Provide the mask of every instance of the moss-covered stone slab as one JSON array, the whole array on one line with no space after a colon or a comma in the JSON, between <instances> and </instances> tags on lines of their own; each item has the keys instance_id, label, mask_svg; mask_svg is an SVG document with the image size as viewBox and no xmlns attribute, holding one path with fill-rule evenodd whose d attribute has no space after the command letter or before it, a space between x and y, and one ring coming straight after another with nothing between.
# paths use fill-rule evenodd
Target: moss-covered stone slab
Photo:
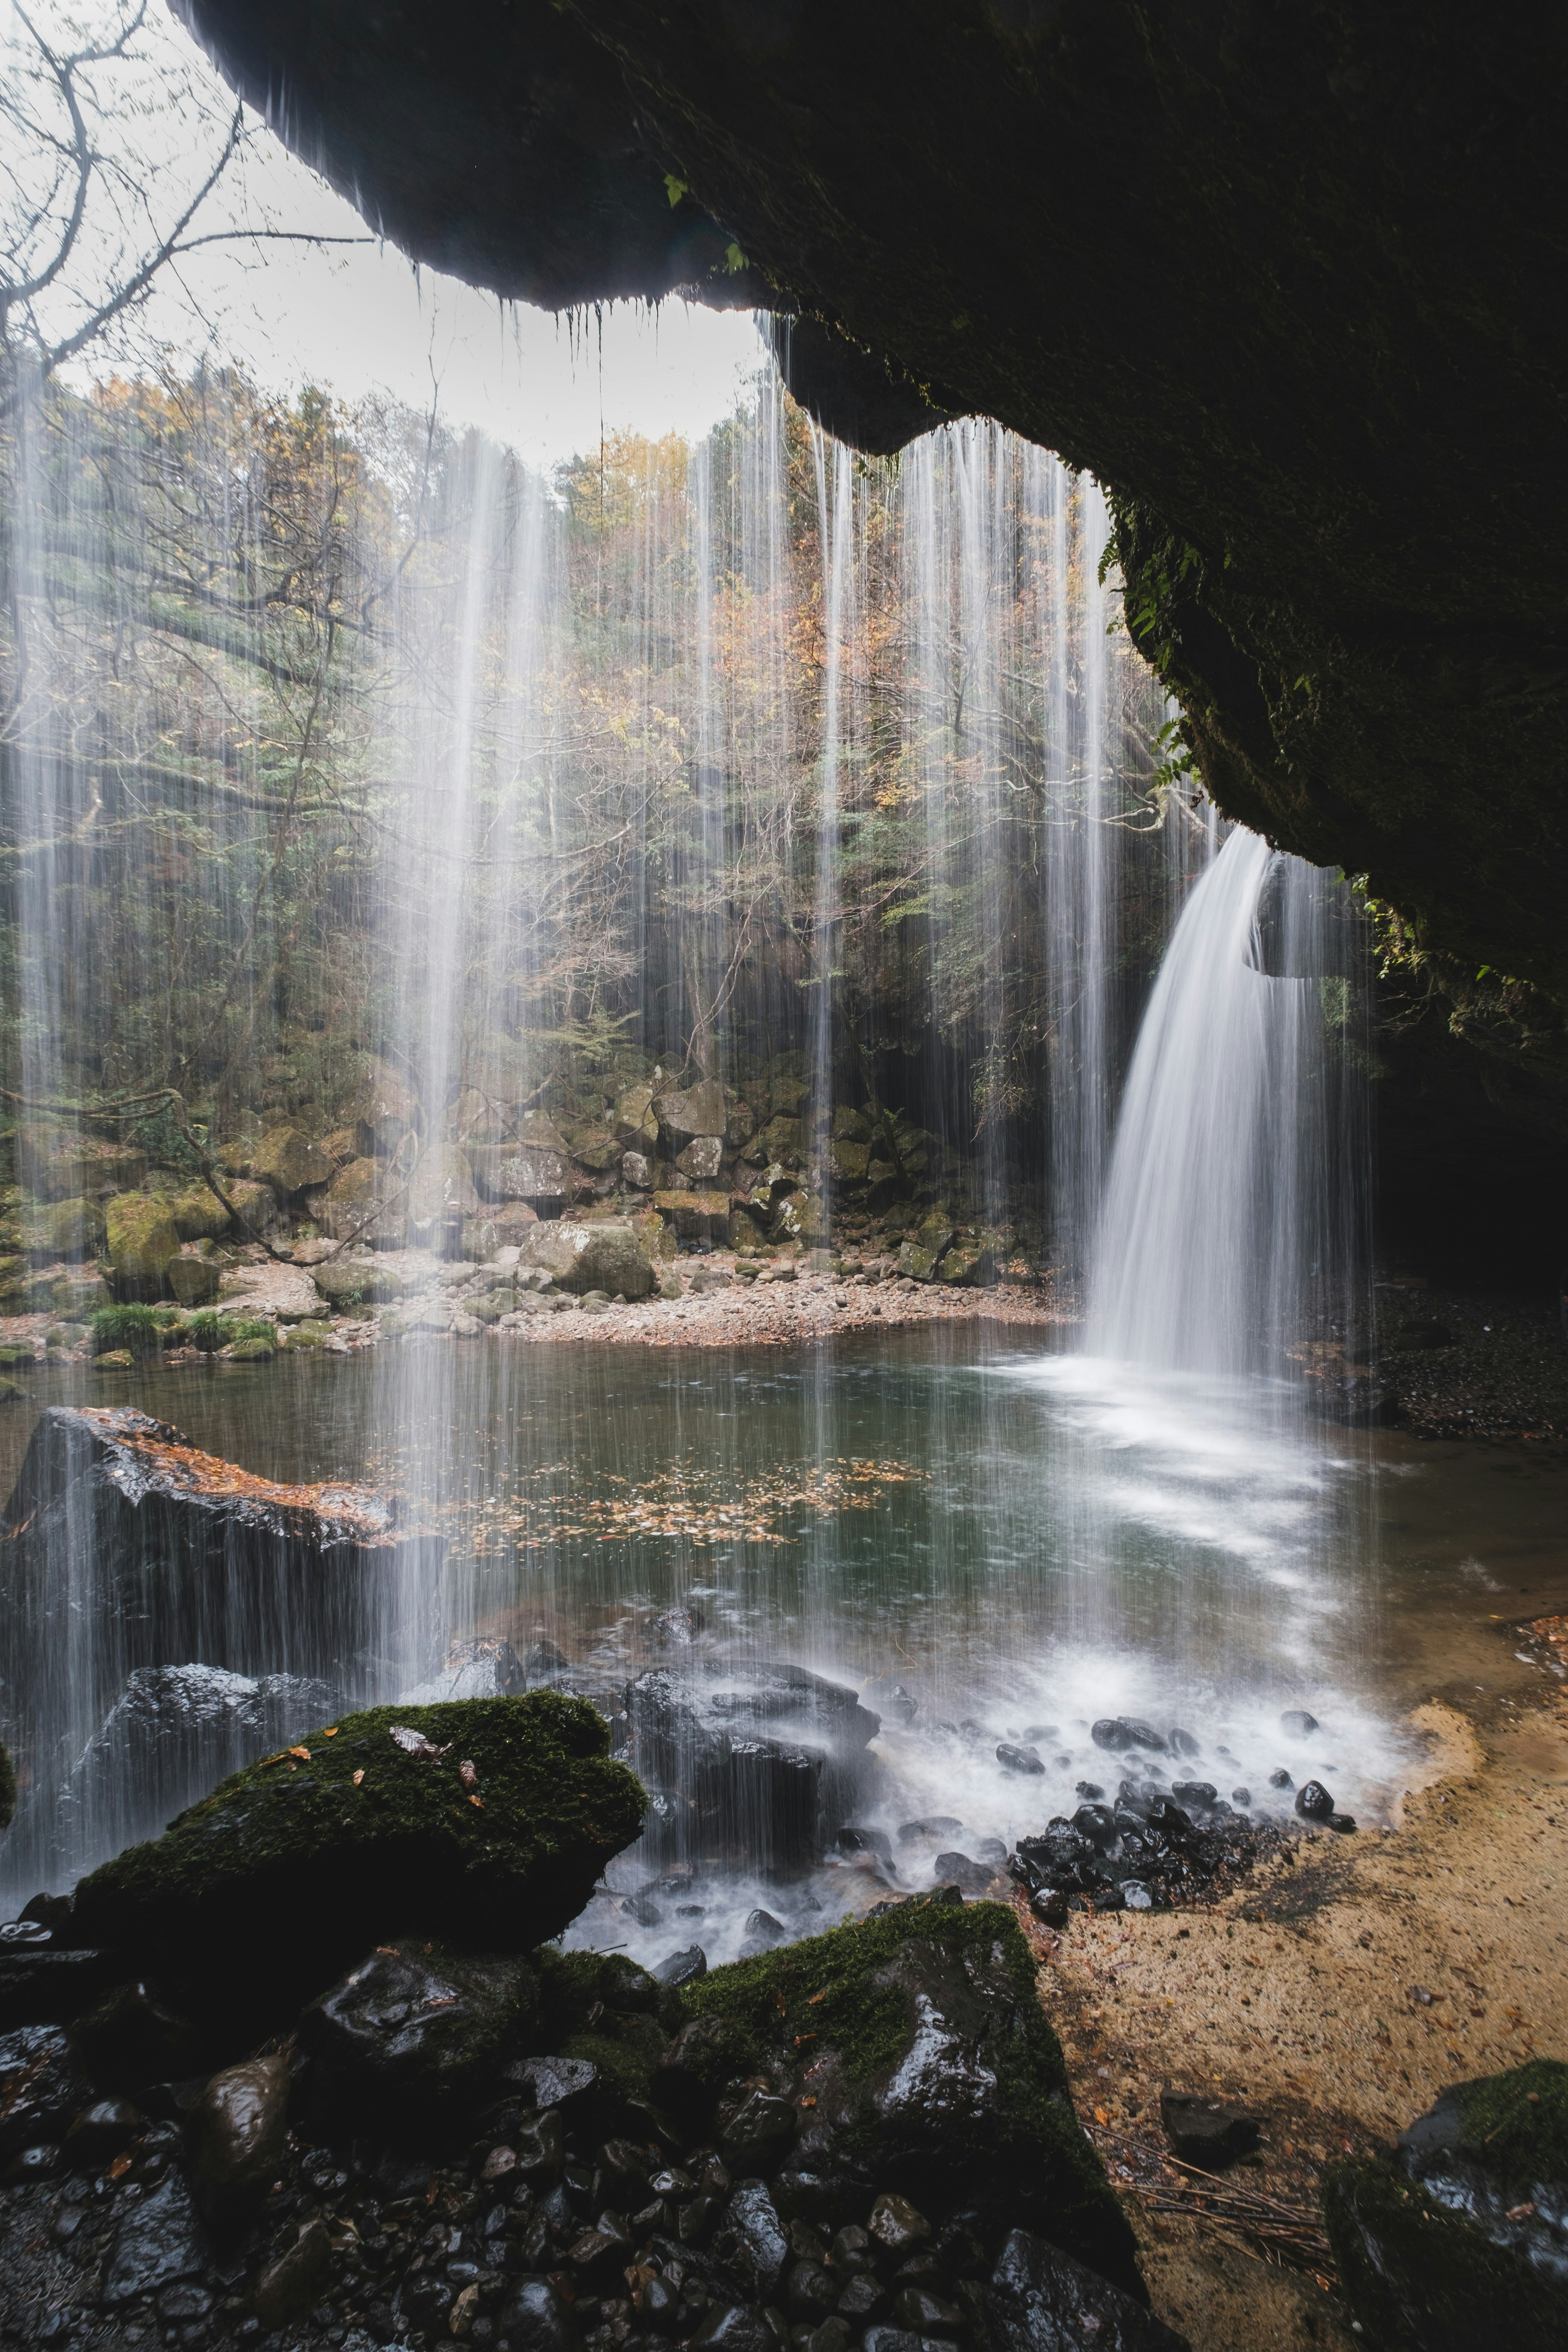
<instances>
[{"instance_id":1,"label":"moss-covered stone slab","mask_svg":"<svg viewBox=\"0 0 1568 2352\"><path fill-rule=\"evenodd\" d=\"M24 1215L22 1233L24 1247L31 1255L45 1258L80 1257L100 1247L105 1237L104 1213L98 1202L80 1197L54 1202L34 1204Z\"/></svg>"},{"instance_id":2,"label":"moss-covered stone slab","mask_svg":"<svg viewBox=\"0 0 1568 2352\"><path fill-rule=\"evenodd\" d=\"M169 1198L168 1208L182 1242L219 1239L228 1232L233 1222L223 1203L208 1187L204 1184L191 1187Z\"/></svg>"},{"instance_id":3,"label":"moss-covered stone slab","mask_svg":"<svg viewBox=\"0 0 1568 2352\"><path fill-rule=\"evenodd\" d=\"M655 2082L655 2095L693 2109L721 2099L726 2084L766 2075L798 2116L790 2168L816 2176L846 2176L900 2190L924 2211L961 2201L1035 2231L1142 2301L1131 2231L1073 2113L1061 2050L1039 2004L1034 1963L1012 1911L1001 1904L954 1905L919 1901L765 1956L714 1970L681 1994L689 2025Z\"/></svg>"},{"instance_id":4,"label":"moss-covered stone slab","mask_svg":"<svg viewBox=\"0 0 1568 2352\"><path fill-rule=\"evenodd\" d=\"M461 1702L416 1708L380 1707L352 1716L226 1780L158 1839L130 1850L80 1882L72 1934L169 1976L204 2003L278 2011L394 1934L416 1929L461 1949L521 1952L557 1936L584 1906L605 1864L640 1833L645 1800L639 1782L608 1755L608 1727L588 1703L552 1693Z\"/></svg>"},{"instance_id":5,"label":"moss-covered stone slab","mask_svg":"<svg viewBox=\"0 0 1568 2352\"><path fill-rule=\"evenodd\" d=\"M140 1193L123 1193L111 1196L105 1205L107 1249L118 1286L125 1296L154 1295L162 1289L166 1268L179 1249L179 1237L166 1202L157 1196Z\"/></svg>"}]
</instances>

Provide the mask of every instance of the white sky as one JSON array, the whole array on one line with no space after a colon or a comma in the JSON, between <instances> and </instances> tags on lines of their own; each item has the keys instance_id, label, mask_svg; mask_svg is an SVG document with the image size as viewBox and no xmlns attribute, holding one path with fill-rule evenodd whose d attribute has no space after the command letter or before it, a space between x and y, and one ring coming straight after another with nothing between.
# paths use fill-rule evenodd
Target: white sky
<instances>
[{"instance_id":1,"label":"white sky","mask_svg":"<svg viewBox=\"0 0 1568 2352\"><path fill-rule=\"evenodd\" d=\"M136 318L133 346L158 343L232 362L269 389L292 390L309 381L351 402L381 390L426 411L436 390L448 423L478 425L537 464L593 448L607 427L698 436L728 410L764 355L750 313L718 313L682 304L615 306L574 320L498 299L412 264L390 247L251 243L209 245L162 278ZM102 68L103 134L130 169L150 220L173 219L185 191L198 184L234 104L232 95L159 0L153 0L136 43L136 66ZM194 226L209 231L263 220L275 229L342 238L365 236L364 222L266 131ZM100 29L123 17L127 0L43 0L29 15L57 47L73 47L84 24ZM0 72L16 55L20 28L10 8L0 5ZM84 372L126 363L124 351L86 353ZM117 231L99 231L104 254Z\"/></svg>"}]
</instances>

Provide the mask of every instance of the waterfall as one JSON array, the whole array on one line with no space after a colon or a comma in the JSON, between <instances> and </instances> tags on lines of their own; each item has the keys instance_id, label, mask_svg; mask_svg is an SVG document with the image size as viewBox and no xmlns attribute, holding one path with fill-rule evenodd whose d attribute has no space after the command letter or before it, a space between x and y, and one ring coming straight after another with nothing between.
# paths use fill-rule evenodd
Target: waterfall
<instances>
[{"instance_id":1,"label":"waterfall","mask_svg":"<svg viewBox=\"0 0 1568 2352\"><path fill-rule=\"evenodd\" d=\"M1358 1272L1353 1247L1358 1213L1339 1184L1344 1123L1354 1104L1325 1018L1325 995L1337 1015L1346 984L1345 886L1237 829L1199 878L1175 926L1129 1069L1091 1267L1088 1351L1151 1368L1237 1381L1287 1371L1289 1349L1314 1335L1316 1322L1348 1315ZM1273 899L1268 942L1260 924L1266 895Z\"/></svg>"}]
</instances>

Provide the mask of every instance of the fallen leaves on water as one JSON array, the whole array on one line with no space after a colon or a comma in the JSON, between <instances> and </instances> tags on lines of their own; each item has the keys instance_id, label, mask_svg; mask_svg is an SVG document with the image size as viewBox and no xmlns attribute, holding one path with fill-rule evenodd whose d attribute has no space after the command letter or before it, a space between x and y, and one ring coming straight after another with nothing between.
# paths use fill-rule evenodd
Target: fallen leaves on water
<instances>
[{"instance_id":1,"label":"fallen leaves on water","mask_svg":"<svg viewBox=\"0 0 1568 2352\"><path fill-rule=\"evenodd\" d=\"M702 1547L744 1541L779 1547L790 1544L802 1530L786 1524L793 1516L823 1520L846 1510L875 1510L890 1490L926 1480L931 1474L904 1461L839 1457L837 1461L778 1466L748 1480L684 1463L636 1485L607 1473L600 1480L612 1493L556 1495L512 1490L458 1512L459 1541L478 1559L524 1547L581 1538L605 1543L634 1539L679 1540Z\"/></svg>"}]
</instances>

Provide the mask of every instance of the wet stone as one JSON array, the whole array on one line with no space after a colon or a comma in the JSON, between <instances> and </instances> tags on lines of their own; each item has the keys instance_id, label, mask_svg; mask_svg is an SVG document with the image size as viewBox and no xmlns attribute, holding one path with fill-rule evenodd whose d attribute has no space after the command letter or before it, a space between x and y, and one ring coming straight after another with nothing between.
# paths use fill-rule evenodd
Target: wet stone
<instances>
[{"instance_id":1,"label":"wet stone","mask_svg":"<svg viewBox=\"0 0 1568 2352\"><path fill-rule=\"evenodd\" d=\"M1211 2169L1227 2165L1258 2147L1260 2133L1258 2121L1238 2107L1196 2095L1166 2091L1161 2094L1161 2120L1174 2153L1184 2160Z\"/></svg>"},{"instance_id":2,"label":"wet stone","mask_svg":"<svg viewBox=\"0 0 1568 2352\"><path fill-rule=\"evenodd\" d=\"M174 2172L128 2211L118 2229L105 2273L100 2299L110 2307L158 2291L178 2280L199 2275L211 2259L194 2203L183 2178Z\"/></svg>"},{"instance_id":3,"label":"wet stone","mask_svg":"<svg viewBox=\"0 0 1568 2352\"><path fill-rule=\"evenodd\" d=\"M994 1867L976 1862L961 1852L938 1853L933 1865L934 1879L937 1884L955 1885L964 1895L981 1895L991 1888L996 1874Z\"/></svg>"},{"instance_id":4,"label":"wet stone","mask_svg":"<svg viewBox=\"0 0 1568 2352\"><path fill-rule=\"evenodd\" d=\"M1031 1777L1043 1775L1046 1768L1037 1750L1032 1747L1003 1743L996 1748L995 1754L998 1762L1010 1772Z\"/></svg>"},{"instance_id":5,"label":"wet stone","mask_svg":"<svg viewBox=\"0 0 1568 2352\"><path fill-rule=\"evenodd\" d=\"M701 1947L694 1945L669 1954L653 1969L652 1973L661 1984L678 1988L699 1980L707 1973L707 1957Z\"/></svg>"},{"instance_id":6,"label":"wet stone","mask_svg":"<svg viewBox=\"0 0 1568 2352\"><path fill-rule=\"evenodd\" d=\"M1022 2231L1011 2232L991 2281L986 2316L995 2352L1081 2352L1091 2344L1100 2352L1189 2352L1188 2343L1130 2296L1055 2247Z\"/></svg>"},{"instance_id":7,"label":"wet stone","mask_svg":"<svg viewBox=\"0 0 1568 2352\"><path fill-rule=\"evenodd\" d=\"M1318 1719L1306 1710L1290 1710L1282 1714L1279 1719L1280 1729L1288 1735L1299 1738L1309 1737L1321 1727Z\"/></svg>"},{"instance_id":8,"label":"wet stone","mask_svg":"<svg viewBox=\"0 0 1568 2352\"><path fill-rule=\"evenodd\" d=\"M1091 1726L1090 1738L1096 1746L1111 1752L1121 1752L1131 1749L1143 1749L1152 1752L1164 1752L1168 1745L1164 1738L1150 1725L1136 1718L1117 1717L1100 1719Z\"/></svg>"},{"instance_id":9,"label":"wet stone","mask_svg":"<svg viewBox=\"0 0 1568 2352\"><path fill-rule=\"evenodd\" d=\"M1335 1811L1333 1799L1323 1784L1311 1779L1299 1790L1295 1798L1294 1810L1300 1818L1312 1822L1328 1822Z\"/></svg>"}]
</instances>

